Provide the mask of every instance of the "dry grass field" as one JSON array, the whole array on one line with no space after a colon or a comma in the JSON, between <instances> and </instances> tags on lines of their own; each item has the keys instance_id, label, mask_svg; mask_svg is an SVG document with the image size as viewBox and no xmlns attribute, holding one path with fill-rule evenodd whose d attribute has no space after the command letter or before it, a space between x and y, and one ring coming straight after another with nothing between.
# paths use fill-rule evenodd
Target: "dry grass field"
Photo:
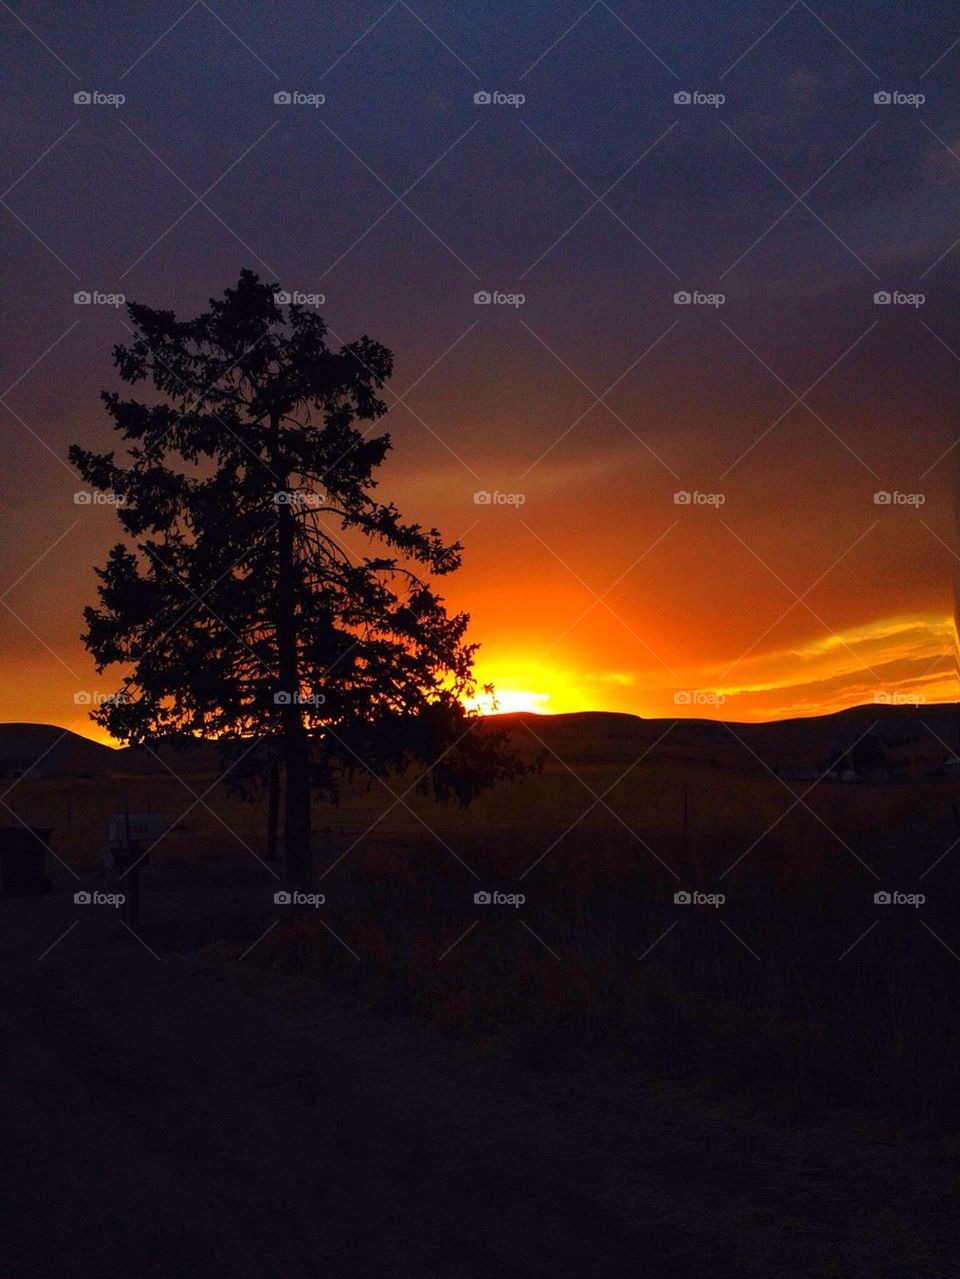
<instances>
[{"instance_id":1,"label":"dry grass field","mask_svg":"<svg viewBox=\"0 0 960 1279\"><path fill-rule=\"evenodd\" d=\"M650 1253L666 1279L697 1272L730 1279L812 1275L945 1277L955 1273L950 1204L960 1161L960 1033L955 1014L960 985L956 776L793 782L654 749L644 756L606 733L534 724L547 748L542 771L461 811L405 794L415 778L352 784L338 809L316 805L314 890L324 902L296 909L275 903L283 866L265 863L265 808L232 798L206 765L175 777L165 770L17 781L4 800L23 822L52 826L51 895L0 901L8 1069L52 1141L79 1097L91 1129L106 1132L114 1167L151 1171L151 1196L218 1202L214 1218L188 1241L158 1218L149 1239L124 1217L123 1254L160 1279L167 1255L188 1253L196 1273L259 1274L281 1257L283 1274L310 1275L322 1261L339 1273L381 1273L393 1249L421 1260L422 1274L520 1274L575 1279ZM97 866L109 815L125 808L162 814L167 831L143 869L141 918L134 938L112 911L74 906L76 888L122 889ZM71 1230L95 1249L93 1203L110 1185L68 1150L63 1167ZM336 1198L337 1234L319 1233L309 1219L281 1228L297 1175ZM253 1258L236 1245L251 1214L262 1220L266 1252ZM186 1112L197 1143L185 1154L165 1138ZM875 904L876 891L923 894L923 905ZM430 1242L410 1228L423 1200L431 1202ZM218 1201L218 1168L232 1168L229 1200ZM380 1227L370 1234L368 1204L378 1204Z\"/></svg>"},{"instance_id":2,"label":"dry grass field","mask_svg":"<svg viewBox=\"0 0 960 1279\"><path fill-rule=\"evenodd\" d=\"M547 741L543 772L484 797L468 809L442 807L412 793L413 778L355 780L338 808L316 804L314 888L327 898L323 909L290 915L273 904L283 867L265 863L265 807L230 796L214 774L198 772L21 781L6 799L24 822L51 826L57 886L100 881L97 860L110 814L124 809L161 813L166 831L143 873L143 936L153 944L234 961L268 929L247 964L347 981L357 997L417 1012L457 1034L496 1034L503 1049L561 1061L573 1026L608 1040L613 1052L700 1067L767 1089L786 1085L809 1098L869 1099L919 1121L951 1125L960 1114L954 1087L960 1040L944 1010L960 989L957 832L953 806L960 798L960 778L945 776L854 783L785 781L763 770L737 771L671 758L654 749L640 760L612 747L607 734L550 737L542 725L523 741L531 753ZM878 890L924 894L923 908L875 905ZM475 904L479 890L523 897L522 905ZM723 896L720 904L676 903L677 891Z\"/></svg>"}]
</instances>

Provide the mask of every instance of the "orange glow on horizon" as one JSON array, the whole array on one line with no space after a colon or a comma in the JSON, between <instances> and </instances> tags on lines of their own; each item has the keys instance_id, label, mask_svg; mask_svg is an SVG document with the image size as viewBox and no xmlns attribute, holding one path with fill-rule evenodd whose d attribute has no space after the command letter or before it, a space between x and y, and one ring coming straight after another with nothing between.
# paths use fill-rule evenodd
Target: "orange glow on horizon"
<instances>
[{"instance_id":1,"label":"orange glow on horizon","mask_svg":"<svg viewBox=\"0 0 960 1279\"><path fill-rule=\"evenodd\" d=\"M491 617L476 616L472 632L490 637L478 650L475 672L478 693L465 701L466 709L484 714L529 713L549 715L589 711L619 712L657 719L702 718L755 722L831 714L857 705L959 702L954 617L937 613L905 613L848 628L798 641L788 635L735 661L721 660L704 644L704 660L696 666L675 658L677 669L669 672L638 644L629 650L609 622L583 636L581 643L543 652L534 644L519 648L514 620L499 612ZM77 683L64 666L62 681L52 681L39 656L25 665L11 654L5 666L3 721L53 724L108 746L120 745L87 717L88 706L77 702ZM86 681L105 696L115 690L107 674ZM481 690L486 683L494 686L494 701ZM81 659L72 651L69 658L80 668Z\"/></svg>"},{"instance_id":2,"label":"orange glow on horizon","mask_svg":"<svg viewBox=\"0 0 960 1279\"><path fill-rule=\"evenodd\" d=\"M494 654L492 645L481 647L476 666L477 684L493 684L497 706L482 694L468 701L468 708L487 713L518 711L552 714L586 711L613 711L653 718L705 718L747 722L823 715L866 704L942 703L960 701L960 685L954 653L955 622L951 615L915 614L875 621L807 641L752 654L731 663L711 663L670 672L648 659L641 670L596 670L580 661L568 667L545 659Z\"/></svg>"}]
</instances>

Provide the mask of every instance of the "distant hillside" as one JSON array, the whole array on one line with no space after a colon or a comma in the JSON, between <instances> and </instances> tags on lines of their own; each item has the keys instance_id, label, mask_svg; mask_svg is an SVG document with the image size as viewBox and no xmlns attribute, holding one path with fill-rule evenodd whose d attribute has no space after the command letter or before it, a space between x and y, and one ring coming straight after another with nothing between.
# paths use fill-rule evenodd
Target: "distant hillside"
<instances>
[{"instance_id":1,"label":"distant hillside","mask_svg":"<svg viewBox=\"0 0 960 1279\"><path fill-rule=\"evenodd\" d=\"M26 775L45 777L70 776L82 777L107 775L116 770L119 752L68 730L45 724L21 723L0 724L0 778L12 779Z\"/></svg>"},{"instance_id":2,"label":"distant hillside","mask_svg":"<svg viewBox=\"0 0 960 1279\"><path fill-rule=\"evenodd\" d=\"M822 716L761 723L744 723L691 719L647 719L620 713L586 712L549 716L519 713L491 717L491 722L513 730L517 742L540 743L570 765L624 761L625 766L649 750L651 756L728 769L755 771L767 767L787 773L820 775L835 756L855 749L858 764L887 765L893 772L930 771L960 750L960 704L951 703L917 706L868 705Z\"/></svg>"},{"instance_id":3,"label":"distant hillside","mask_svg":"<svg viewBox=\"0 0 960 1279\"><path fill-rule=\"evenodd\" d=\"M219 750L214 744L198 742L181 751L166 742L150 748L113 748L57 726L26 723L0 723L0 778L35 777L83 777L149 775L166 773L165 763L174 773L210 773L218 770Z\"/></svg>"},{"instance_id":4,"label":"distant hillside","mask_svg":"<svg viewBox=\"0 0 960 1279\"><path fill-rule=\"evenodd\" d=\"M918 706L868 705L822 716L763 723L741 723L694 719L647 719L624 713L588 712L554 715L514 713L488 717L490 725L509 729L517 746L533 750L545 749L571 768L622 762L625 768L642 756L734 771L763 772L765 765L786 775L817 777L844 752L860 773L902 775L933 772L960 751L960 703ZM0 724L0 777L16 777L35 765L41 776L151 775L164 773L209 775L219 768L219 750L214 743L197 743L182 751L168 743L152 748L113 749L53 726L34 724Z\"/></svg>"}]
</instances>

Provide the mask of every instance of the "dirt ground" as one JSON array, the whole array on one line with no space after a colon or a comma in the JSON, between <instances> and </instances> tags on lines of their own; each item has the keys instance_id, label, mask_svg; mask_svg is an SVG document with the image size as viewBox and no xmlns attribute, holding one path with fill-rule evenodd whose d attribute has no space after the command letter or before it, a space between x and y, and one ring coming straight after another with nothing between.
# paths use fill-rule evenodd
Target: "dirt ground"
<instances>
[{"instance_id":1,"label":"dirt ground","mask_svg":"<svg viewBox=\"0 0 960 1279\"><path fill-rule=\"evenodd\" d=\"M0 1112L0 1194L8 1216L0 1245L3 1274L14 1279L66 1276L191 1278L411 1275L455 1279L494 1274L561 1279L595 1275L704 1276L894 1276L903 1279L956 1275L957 1140L895 1131L859 1114L791 1114L789 1098L720 1095L709 1080L653 1078L573 1043L563 1059L519 1065L484 1052L479 1041L446 1037L424 1020L345 1004L320 983L272 973L233 957L169 947L173 925L227 910L255 942L263 891L156 890L140 940L126 931L110 908L78 910L67 884L45 899L0 899L0 1043L6 1103Z\"/></svg>"}]
</instances>

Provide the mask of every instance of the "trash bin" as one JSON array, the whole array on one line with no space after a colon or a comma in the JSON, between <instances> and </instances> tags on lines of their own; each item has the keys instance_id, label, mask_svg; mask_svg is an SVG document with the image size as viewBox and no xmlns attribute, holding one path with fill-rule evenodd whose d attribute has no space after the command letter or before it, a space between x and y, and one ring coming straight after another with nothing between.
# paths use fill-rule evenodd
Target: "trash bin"
<instances>
[{"instance_id":1,"label":"trash bin","mask_svg":"<svg viewBox=\"0 0 960 1279\"><path fill-rule=\"evenodd\" d=\"M0 828L0 892L7 896L36 896L49 892L52 886L45 874L46 844L54 828L36 828L19 826Z\"/></svg>"}]
</instances>

